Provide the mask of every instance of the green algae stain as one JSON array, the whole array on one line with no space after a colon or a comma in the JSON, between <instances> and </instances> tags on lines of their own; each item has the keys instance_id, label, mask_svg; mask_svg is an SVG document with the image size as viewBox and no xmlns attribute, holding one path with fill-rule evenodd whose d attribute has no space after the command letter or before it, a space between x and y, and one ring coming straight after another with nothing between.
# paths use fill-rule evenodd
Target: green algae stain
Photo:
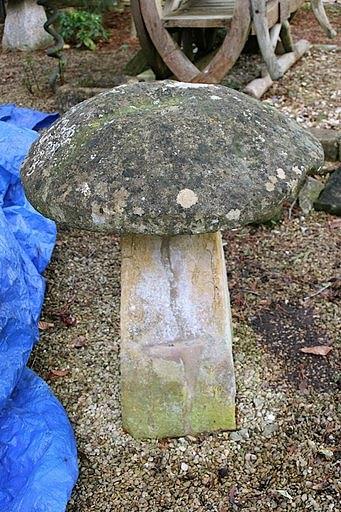
<instances>
[{"instance_id":1,"label":"green algae stain","mask_svg":"<svg viewBox=\"0 0 341 512\"><path fill-rule=\"evenodd\" d=\"M229 397L227 390L219 386L209 387L203 383L197 384L192 401L185 382L181 380L163 380L153 372L146 369L139 376L138 380L131 379L128 383L123 377L122 386L122 414L123 428L135 438L140 439L154 438L159 439L167 437L180 437L190 434L194 435L199 433L223 430L234 430L236 426L234 399L234 390Z\"/></svg>"},{"instance_id":2,"label":"green algae stain","mask_svg":"<svg viewBox=\"0 0 341 512\"><path fill-rule=\"evenodd\" d=\"M183 435L183 422L182 411L183 405L186 399L186 394L180 382L163 382L155 376L148 375L139 382L131 381L128 383L122 383L122 421L124 430L128 431L134 438L142 439L151 438L177 437Z\"/></svg>"}]
</instances>

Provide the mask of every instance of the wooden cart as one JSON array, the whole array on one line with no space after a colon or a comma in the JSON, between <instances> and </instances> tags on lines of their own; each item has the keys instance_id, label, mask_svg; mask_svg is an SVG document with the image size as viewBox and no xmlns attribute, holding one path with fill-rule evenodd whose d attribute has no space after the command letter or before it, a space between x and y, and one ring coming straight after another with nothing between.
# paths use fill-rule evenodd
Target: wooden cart
<instances>
[{"instance_id":1,"label":"wooden cart","mask_svg":"<svg viewBox=\"0 0 341 512\"><path fill-rule=\"evenodd\" d=\"M294 46L290 32L290 19L304 2L303 0L136 0L131 0L132 13L142 48L150 65L158 78L164 78L172 74L178 79L186 82L219 83L232 67L241 53L250 35L255 35L268 72L267 82L280 78L283 74L309 47L307 42L300 41ZM312 0L313 10L319 22L330 37L336 35L329 23L323 7L322 0ZM275 51L279 38L286 54L278 58ZM215 48L216 38L224 33L224 38L219 47Z\"/></svg>"}]
</instances>

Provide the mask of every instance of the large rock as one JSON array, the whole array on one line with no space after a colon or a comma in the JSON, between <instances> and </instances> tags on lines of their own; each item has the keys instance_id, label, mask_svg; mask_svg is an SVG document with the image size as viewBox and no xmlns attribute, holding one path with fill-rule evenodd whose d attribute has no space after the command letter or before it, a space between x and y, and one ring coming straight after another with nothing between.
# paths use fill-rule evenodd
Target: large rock
<instances>
[{"instance_id":1,"label":"large rock","mask_svg":"<svg viewBox=\"0 0 341 512\"><path fill-rule=\"evenodd\" d=\"M322 210L335 215L341 216L341 167L333 172L330 177L327 183L325 188L322 192L317 200L314 204L314 208L319 211Z\"/></svg>"},{"instance_id":2,"label":"large rock","mask_svg":"<svg viewBox=\"0 0 341 512\"><path fill-rule=\"evenodd\" d=\"M324 150L325 158L328 161L337 161L341 159L341 132L336 130L316 128L311 128L311 133L319 140L322 145Z\"/></svg>"},{"instance_id":3,"label":"large rock","mask_svg":"<svg viewBox=\"0 0 341 512\"><path fill-rule=\"evenodd\" d=\"M45 12L42 6L37 5L36 0L9 0L5 22L2 44L4 50L16 50L31 51L45 48L53 42L53 38L44 30L44 24L46 20Z\"/></svg>"}]
</instances>

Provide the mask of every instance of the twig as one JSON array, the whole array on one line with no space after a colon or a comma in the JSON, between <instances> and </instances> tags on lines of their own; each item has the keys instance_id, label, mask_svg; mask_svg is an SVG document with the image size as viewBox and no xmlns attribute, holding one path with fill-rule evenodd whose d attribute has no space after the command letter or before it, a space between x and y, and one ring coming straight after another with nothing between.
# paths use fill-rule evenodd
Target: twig
<instances>
[{"instance_id":1,"label":"twig","mask_svg":"<svg viewBox=\"0 0 341 512\"><path fill-rule=\"evenodd\" d=\"M250 289L247 289L241 288L241 291L247 293L254 294L252 295L260 296L260 294L259 293L254 291Z\"/></svg>"},{"instance_id":2,"label":"twig","mask_svg":"<svg viewBox=\"0 0 341 512\"><path fill-rule=\"evenodd\" d=\"M332 286L333 282L329 282L329 283L318 290L312 294L304 298L304 301L309 300L309 299L314 297L321 293L327 289L331 286Z\"/></svg>"}]
</instances>

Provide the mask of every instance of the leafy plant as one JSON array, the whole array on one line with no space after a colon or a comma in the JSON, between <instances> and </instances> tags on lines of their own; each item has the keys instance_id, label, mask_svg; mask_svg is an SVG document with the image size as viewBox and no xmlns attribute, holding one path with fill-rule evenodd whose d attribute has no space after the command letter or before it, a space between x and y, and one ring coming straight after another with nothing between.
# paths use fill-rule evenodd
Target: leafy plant
<instances>
[{"instance_id":1,"label":"leafy plant","mask_svg":"<svg viewBox=\"0 0 341 512\"><path fill-rule=\"evenodd\" d=\"M103 26L101 15L80 10L69 10L61 13L59 20L59 31L65 42L66 42L79 48L81 47L85 47L91 50L95 50L97 41L108 39L108 33Z\"/></svg>"}]
</instances>

